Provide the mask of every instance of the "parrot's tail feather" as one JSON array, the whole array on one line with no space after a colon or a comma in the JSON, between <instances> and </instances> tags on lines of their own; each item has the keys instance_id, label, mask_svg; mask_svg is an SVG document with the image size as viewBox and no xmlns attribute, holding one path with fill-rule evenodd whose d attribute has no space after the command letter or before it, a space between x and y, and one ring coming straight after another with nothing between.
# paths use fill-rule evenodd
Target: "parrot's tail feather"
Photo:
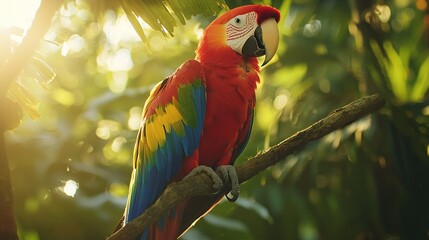
<instances>
[{"instance_id":1,"label":"parrot's tail feather","mask_svg":"<svg viewBox=\"0 0 429 240\"><path fill-rule=\"evenodd\" d=\"M148 240L174 240L178 239L179 231L183 214L186 205L186 201L177 205L175 209L170 212L163 217L156 223L150 226L149 229Z\"/></svg>"}]
</instances>

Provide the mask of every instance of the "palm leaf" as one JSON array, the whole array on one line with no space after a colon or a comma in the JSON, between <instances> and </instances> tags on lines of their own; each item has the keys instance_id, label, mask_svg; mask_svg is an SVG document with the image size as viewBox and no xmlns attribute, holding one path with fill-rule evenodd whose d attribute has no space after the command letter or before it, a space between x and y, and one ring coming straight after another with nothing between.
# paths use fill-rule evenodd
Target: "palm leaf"
<instances>
[{"instance_id":1,"label":"palm leaf","mask_svg":"<svg viewBox=\"0 0 429 240\"><path fill-rule=\"evenodd\" d=\"M50 82L54 79L56 75L54 69L48 64L43 60L43 55L36 51L36 53L29 61L28 65L24 70L19 76L18 80L12 83L8 90L7 96L12 100L20 105L24 112L28 114L32 119L36 119L40 117L40 113L38 111L39 100L35 97L33 92L28 89L28 79L32 79L36 81L37 85L38 85L45 89L50 89ZM20 42L21 41L10 38L10 40L3 46L5 51L12 52L11 48L12 49L17 47ZM8 37L13 36L18 38L16 39L22 38L23 29L15 28L12 33L10 31Z\"/></svg>"},{"instance_id":2,"label":"palm leaf","mask_svg":"<svg viewBox=\"0 0 429 240\"><path fill-rule=\"evenodd\" d=\"M140 19L149 25L153 29L160 32L166 36L173 36L174 28L179 24L185 24L185 21L196 15L201 14L205 16L212 16L219 12L220 9L229 9L224 0L208 0L204 1L200 0L166 0L162 1L158 0L122 0L121 5L130 22L145 44L149 47L147 39L140 21L138 20Z\"/></svg>"},{"instance_id":3,"label":"palm leaf","mask_svg":"<svg viewBox=\"0 0 429 240\"><path fill-rule=\"evenodd\" d=\"M16 81L15 81L10 86L8 94L9 98L18 103L24 111L26 113L34 120L40 117L40 114L37 109L39 104L39 102L27 88L20 83Z\"/></svg>"}]
</instances>

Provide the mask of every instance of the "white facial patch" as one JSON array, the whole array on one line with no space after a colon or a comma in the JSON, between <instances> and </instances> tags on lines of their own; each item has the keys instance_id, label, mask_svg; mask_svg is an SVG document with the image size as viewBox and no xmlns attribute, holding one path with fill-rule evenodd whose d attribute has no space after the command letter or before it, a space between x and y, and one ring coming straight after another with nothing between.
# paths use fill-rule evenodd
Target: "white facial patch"
<instances>
[{"instance_id":1,"label":"white facial patch","mask_svg":"<svg viewBox=\"0 0 429 240\"><path fill-rule=\"evenodd\" d=\"M226 27L227 45L231 47L235 52L242 54L242 49L247 39L254 34L255 30L258 26L257 21L257 16L256 12L251 12L246 14L237 16L232 19L227 23Z\"/></svg>"}]
</instances>

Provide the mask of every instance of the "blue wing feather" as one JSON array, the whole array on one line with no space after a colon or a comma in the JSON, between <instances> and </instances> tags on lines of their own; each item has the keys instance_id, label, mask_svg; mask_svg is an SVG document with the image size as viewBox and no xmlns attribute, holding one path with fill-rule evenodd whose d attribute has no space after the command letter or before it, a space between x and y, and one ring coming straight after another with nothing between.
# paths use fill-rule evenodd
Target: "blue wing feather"
<instances>
[{"instance_id":1,"label":"blue wing feather","mask_svg":"<svg viewBox=\"0 0 429 240\"><path fill-rule=\"evenodd\" d=\"M125 223L127 223L140 215L151 205L155 202L167 185L180 172L184 158L191 156L198 147L202 131L206 107L206 98L204 77L201 65L194 60L190 60L181 66L172 77L165 80L154 89L145 106L143 123L137 138L134 155L134 167L130 186L130 190L125 213ZM175 121L174 123L170 122L167 130L166 126L153 126L149 128L147 135L145 130L149 124L166 124L162 114L168 114L168 121ZM167 106L169 103L176 107L180 114L179 119L173 111L168 113ZM147 239L149 235L148 230L142 235L141 239ZM183 125L183 133L180 127L177 129L173 128L173 124ZM175 98L167 95L176 92L181 95ZM160 229L162 229L164 224L162 218L158 223ZM152 121L157 118L162 118L162 121ZM155 131L163 130L163 134ZM158 110L155 108L163 108ZM190 76L190 79L185 79Z\"/></svg>"}]
</instances>

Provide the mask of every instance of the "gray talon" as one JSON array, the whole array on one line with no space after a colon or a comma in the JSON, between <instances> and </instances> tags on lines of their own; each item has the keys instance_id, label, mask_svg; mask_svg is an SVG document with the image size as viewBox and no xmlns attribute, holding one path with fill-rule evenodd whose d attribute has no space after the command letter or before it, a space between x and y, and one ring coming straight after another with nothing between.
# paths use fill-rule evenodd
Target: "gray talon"
<instances>
[{"instance_id":1,"label":"gray talon","mask_svg":"<svg viewBox=\"0 0 429 240\"><path fill-rule=\"evenodd\" d=\"M223 167L219 167L215 170L219 172L220 172L222 176L222 180L225 182L228 182L229 180L229 176L228 171L226 166L221 166Z\"/></svg>"},{"instance_id":2,"label":"gray talon","mask_svg":"<svg viewBox=\"0 0 429 240\"><path fill-rule=\"evenodd\" d=\"M220 172L225 183L226 183L230 181L231 183L231 189L230 194L233 196L229 198L228 194L225 194L226 198L231 202L233 202L237 200L239 196L240 188L237 175L235 169L232 165L222 165L224 166L219 166L215 171Z\"/></svg>"},{"instance_id":3,"label":"gray talon","mask_svg":"<svg viewBox=\"0 0 429 240\"><path fill-rule=\"evenodd\" d=\"M211 179L213 184L212 187L217 190L214 194L218 194L219 193L223 186L223 182L222 181L212 168L205 166L202 165L195 168L185 177L183 178L185 179L189 177L197 175L201 173L204 173L208 175Z\"/></svg>"}]
</instances>

